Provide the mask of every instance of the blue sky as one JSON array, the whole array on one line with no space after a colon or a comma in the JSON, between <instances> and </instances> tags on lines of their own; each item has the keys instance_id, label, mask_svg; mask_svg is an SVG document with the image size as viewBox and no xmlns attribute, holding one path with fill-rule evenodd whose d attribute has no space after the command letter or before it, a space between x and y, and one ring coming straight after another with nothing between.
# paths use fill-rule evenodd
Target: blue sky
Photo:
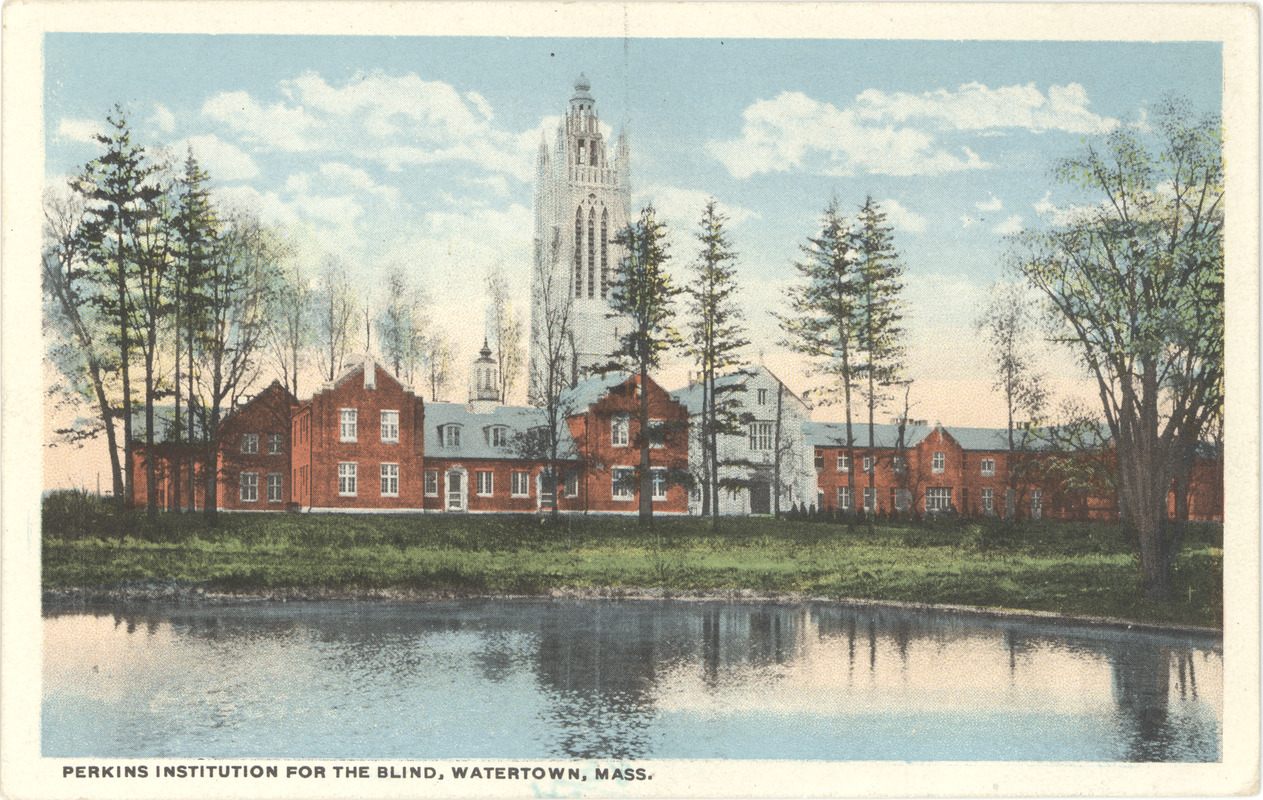
<instances>
[{"instance_id":1,"label":"blue sky","mask_svg":"<svg viewBox=\"0 0 1263 800\"><path fill-rule=\"evenodd\" d=\"M797 389L808 388L798 363L784 357L771 317L794 275L791 264L832 195L855 210L869 193L888 208L906 273L915 415L961 425L1002 425L1000 400L989 393L988 369L972 323L1001 269L1006 233L1045 223L1079 197L1049 180L1051 162L1119 125L1145 126L1148 111L1168 92L1186 96L1202 111L1220 109L1222 48L1216 43L1011 42L238 36L57 33L44 38L46 173L51 182L78 171L97 151L89 136L115 102L129 109L141 142L197 150L226 204L244 204L295 235L311 265L335 252L355 271L371 296L388 267L404 264L435 301L432 315L462 347L462 365L482 339L482 275L497 265L509 276L527 311L533 159L542 135L551 137L580 71L588 76L603 121L630 134L634 204L652 201L675 231L673 267L682 279L693 256L692 231L706 197L713 194L730 216L747 314L759 354ZM1044 360L1063 394L1083 391L1068 358L1052 352ZM681 380L687 364L670 368L665 383Z\"/></svg>"}]
</instances>

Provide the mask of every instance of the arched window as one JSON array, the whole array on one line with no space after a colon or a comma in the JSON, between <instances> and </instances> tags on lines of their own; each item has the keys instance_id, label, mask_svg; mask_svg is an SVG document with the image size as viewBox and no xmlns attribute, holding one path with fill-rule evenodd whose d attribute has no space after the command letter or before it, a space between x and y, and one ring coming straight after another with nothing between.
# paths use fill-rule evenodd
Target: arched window
<instances>
[{"instance_id":1,"label":"arched window","mask_svg":"<svg viewBox=\"0 0 1263 800\"><path fill-rule=\"evenodd\" d=\"M587 236L588 264L588 282L587 291L589 299L595 296L595 291L595 208L591 208L589 212Z\"/></svg>"},{"instance_id":2,"label":"arched window","mask_svg":"<svg viewBox=\"0 0 1263 800\"><path fill-rule=\"evenodd\" d=\"M603 209L600 233L601 238L600 251L600 267L601 271L600 292L602 299L606 299L608 291L608 242L609 238L608 225L609 218L608 209Z\"/></svg>"},{"instance_id":3,"label":"arched window","mask_svg":"<svg viewBox=\"0 0 1263 800\"><path fill-rule=\"evenodd\" d=\"M582 208L581 206L576 210L574 253L574 297L580 297L582 293Z\"/></svg>"}]
</instances>

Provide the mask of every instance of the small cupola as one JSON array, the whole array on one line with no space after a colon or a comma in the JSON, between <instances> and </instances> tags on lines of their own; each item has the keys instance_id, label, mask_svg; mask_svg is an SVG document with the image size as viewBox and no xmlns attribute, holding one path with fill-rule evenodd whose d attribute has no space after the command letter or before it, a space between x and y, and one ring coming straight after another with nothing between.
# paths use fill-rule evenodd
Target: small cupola
<instances>
[{"instance_id":1,"label":"small cupola","mask_svg":"<svg viewBox=\"0 0 1263 800\"><path fill-rule=\"evenodd\" d=\"M485 339L484 344L479 353L479 358L473 362L471 373L470 401L474 411L479 413L491 410L502 401L499 395L498 366L492 355L492 351Z\"/></svg>"}]
</instances>

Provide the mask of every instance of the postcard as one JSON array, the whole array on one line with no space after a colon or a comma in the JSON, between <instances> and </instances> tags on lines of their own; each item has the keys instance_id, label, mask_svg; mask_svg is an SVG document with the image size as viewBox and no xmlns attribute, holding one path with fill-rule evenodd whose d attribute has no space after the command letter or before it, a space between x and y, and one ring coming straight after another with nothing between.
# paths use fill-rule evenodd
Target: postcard
<instances>
[{"instance_id":1,"label":"postcard","mask_svg":"<svg viewBox=\"0 0 1263 800\"><path fill-rule=\"evenodd\" d=\"M650 3L28 2L4 8L3 646L0 790L8 798L1229 795L1259 790L1258 10L1244 5Z\"/></svg>"}]
</instances>

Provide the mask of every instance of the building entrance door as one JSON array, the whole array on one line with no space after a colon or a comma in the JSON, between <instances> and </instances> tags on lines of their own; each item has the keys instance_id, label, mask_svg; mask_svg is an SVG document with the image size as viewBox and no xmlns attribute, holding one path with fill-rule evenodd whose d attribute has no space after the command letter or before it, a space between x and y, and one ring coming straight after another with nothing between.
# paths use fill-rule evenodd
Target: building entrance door
<instances>
[{"instance_id":1,"label":"building entrance door","mask_svg":"<svg viewBox=\"0 0 1263 800\"><path fill-rule=\"evenodd\" d=\"M451 511L465 511L465 476L463 472L452 470L447 475L447 503L446 510Z\"/></svg>"},{"instance_id":2,"label":"building entrance door","mask_svg":"<svg viewBox=\"0 0 1263 800\"><path fill-rule=\"evenodd\" d=\"M752 514L771 514L770 491L770 483L754 483L750 487L750 510Z\"/></svg>"}]
</instances>

